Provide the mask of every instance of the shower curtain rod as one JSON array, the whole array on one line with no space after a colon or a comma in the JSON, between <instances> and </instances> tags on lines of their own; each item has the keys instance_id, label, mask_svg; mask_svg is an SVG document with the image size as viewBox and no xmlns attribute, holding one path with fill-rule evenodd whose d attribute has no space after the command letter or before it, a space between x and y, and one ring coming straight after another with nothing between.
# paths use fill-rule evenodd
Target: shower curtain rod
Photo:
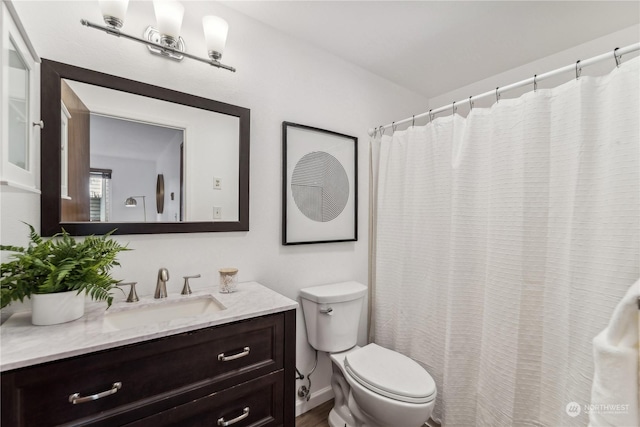
<instances>
[{"instance_id":1,"label":"shower curtain rod","mask_svg":"<svg viewBox=\"0 0 640 427\"><path fill-rule=\"evenodd\" d=\"M617 67L619 66L621 56L630 53L640 50L640 43L636 43L622 48L617 48L612 51L591 58L583 61L579 60L575 63L533 77L505 86L477 95L434 109L428 111L424 113L407 118L403 120L368 130L369 136L374 136L376 132L383 131L388 128L414 121L417 119L429 116L431 120L435 114L454 109L456 104L463 105L468 103L472 106L474 101L494 96L498 102L500 94L514 89L533 84L535 89L536 84L541 81L569 71L575 71L577 79L582 68L601 62L608 59L614 59Z\"/></svg>"}]
</instances>

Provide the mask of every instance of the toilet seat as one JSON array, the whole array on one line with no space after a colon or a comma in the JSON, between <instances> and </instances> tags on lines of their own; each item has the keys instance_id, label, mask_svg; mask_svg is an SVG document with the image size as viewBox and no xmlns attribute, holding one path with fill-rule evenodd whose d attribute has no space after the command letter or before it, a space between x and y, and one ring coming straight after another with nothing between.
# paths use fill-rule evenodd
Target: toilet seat
<instances>
[{"instance_id":1,"label":"toilet seat","mask_svg":"<svg viewBox=\"0 0 640 427\"><path fill-rule=\"evenodd\" d=\"M356 381L364 387L376 393L389 398L408 403L424 404L435 399L436 391L435 382L426 370L413 360L397 352L384 348L372 343L346 355L344 364L346 372Z\"/></svg>"}]
</instances>

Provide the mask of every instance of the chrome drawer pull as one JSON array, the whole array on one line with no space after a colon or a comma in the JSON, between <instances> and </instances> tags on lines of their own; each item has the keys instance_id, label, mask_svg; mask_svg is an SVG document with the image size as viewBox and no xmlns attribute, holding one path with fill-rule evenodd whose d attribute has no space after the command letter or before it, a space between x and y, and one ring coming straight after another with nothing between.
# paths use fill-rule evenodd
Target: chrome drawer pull
<instances>
[{"instance_id":1,"label":"chrome drawer pull","mask_svg":"<svg viewBox=\"0 0 640 427\"><path fill-rule=\"evenodd\" d=\"M217 421L218 426L222 426L224 427L229 426L238 422L248 417L249 416L249 412L250 410L248 406L243 409L243 413L239 416L235 418L228 421L225 421L224 417L219 418Z\"/></svg>"},{"instance_id":2,"label":"chrome drawer pull","mask_svg":"<svg viewBox=\"0 0 640 427\"><path fill-rule=\"evenodd\" d=\"M218 356L218 360L221 361L230 361L247 356L248 355L250 351L250 347L244 347L243 351L234 355L230 356L225 356L225 354L221 352Z\"/></svg>"},{"instance_id":3,"label":"chrome drawer pull","mask_svg":"<svg viewBox=\"0 0 640 427\"><path fill-rule=\"evenodd\" d=\"M69 402L73 404L78 404L96 400L100 399L107 396L115 394L122 386L122 382L115 382L110 390L91 395L83 397L81 397L79 393L74 393L69 396Z\"/></svg>"}]
</instances>

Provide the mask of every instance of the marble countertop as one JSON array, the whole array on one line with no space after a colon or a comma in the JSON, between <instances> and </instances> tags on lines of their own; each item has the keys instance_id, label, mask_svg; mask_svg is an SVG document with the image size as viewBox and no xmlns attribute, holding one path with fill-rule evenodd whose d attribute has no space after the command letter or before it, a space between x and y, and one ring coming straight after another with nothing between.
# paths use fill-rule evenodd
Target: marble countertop
<instances>
[{"instance_id":1,"label":"marble countertop","mask_svg":"<svg viewBox=\"0 0 640 427\"><path fill-rule=\"evenodd\" d=\"M142 297L138 303L116 302L106 311L106 303L87 302L84 316L77 320L63 324L48 326L35 326L31 324L31 312L14 313L0 328L0 371L6 371L121 346L260 316L286 311L298 307L297 303L256 282L239 283L237 292L226 294L218 293L217 287L205 290L194 291L191 296L171 295L167 299L155 300L152 296ZM200 298L211 296L226 308L212 313L138 325L134 324L116 331L105 319L105 313L112 313L161 304L170 304L177 301L192 298Z\"/></svg>"}]
</instances>

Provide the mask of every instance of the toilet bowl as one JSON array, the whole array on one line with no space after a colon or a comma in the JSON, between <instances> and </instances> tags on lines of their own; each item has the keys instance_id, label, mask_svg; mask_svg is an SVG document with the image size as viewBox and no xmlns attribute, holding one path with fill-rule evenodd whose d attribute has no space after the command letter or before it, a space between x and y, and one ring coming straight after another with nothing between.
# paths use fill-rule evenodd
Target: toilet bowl
<instances>
[{"instance_id":1,"label":"toilet bowl","mask_svg":"<svg viewBox=\"0 0 640 427\"><path fill-rule=\"evenodd\" d=\"M351 393L360 410L369 420L369 425L419 427L430 417L435 403L436 393L435 383L426 370L413 360L397 352L379 346L375 344L370 344L357 351L346 355L344 364L346 373L345 377L351 388Z\"/></svg>"},{"instance_id":2,"label":"toilet bowl","mask_svg":"<svg viewBox=\"0 0 640 427\"><path fill-rule=\"evenodd\" d=\"M359 318L363 299L367 287L355 281L301 289L302 306L309 342L315 349L329 353L333 371L331 383L334 394L334 407L330 413L328 421L331 427L421 427L431 416L437 393L435 383L426 370L413 360L399 353L372 343L362 347L356 346Z\"/></svg>"},{"instance_id":3,"label":"toilet bowl","mask_svg":"<svg viewBox=\"0 0 640 427\"><path fill-rule=\"evenodd\" d=\"M335 367L332 380L332 386L340 381L334 377L342 378L349 385L348 396L343 389L336 394L334 410L335 414L330 414L329 424L333 427L354 426L370 426L417 427L422 426L431 415L437 394L435 384L430 375L418 364L406 356L374 344L370 344L361 348L356 346L348 351L330 354L330 359ZM344 406L348 408L350 414L346 416Z\"/></svg>"}]
</instances>

